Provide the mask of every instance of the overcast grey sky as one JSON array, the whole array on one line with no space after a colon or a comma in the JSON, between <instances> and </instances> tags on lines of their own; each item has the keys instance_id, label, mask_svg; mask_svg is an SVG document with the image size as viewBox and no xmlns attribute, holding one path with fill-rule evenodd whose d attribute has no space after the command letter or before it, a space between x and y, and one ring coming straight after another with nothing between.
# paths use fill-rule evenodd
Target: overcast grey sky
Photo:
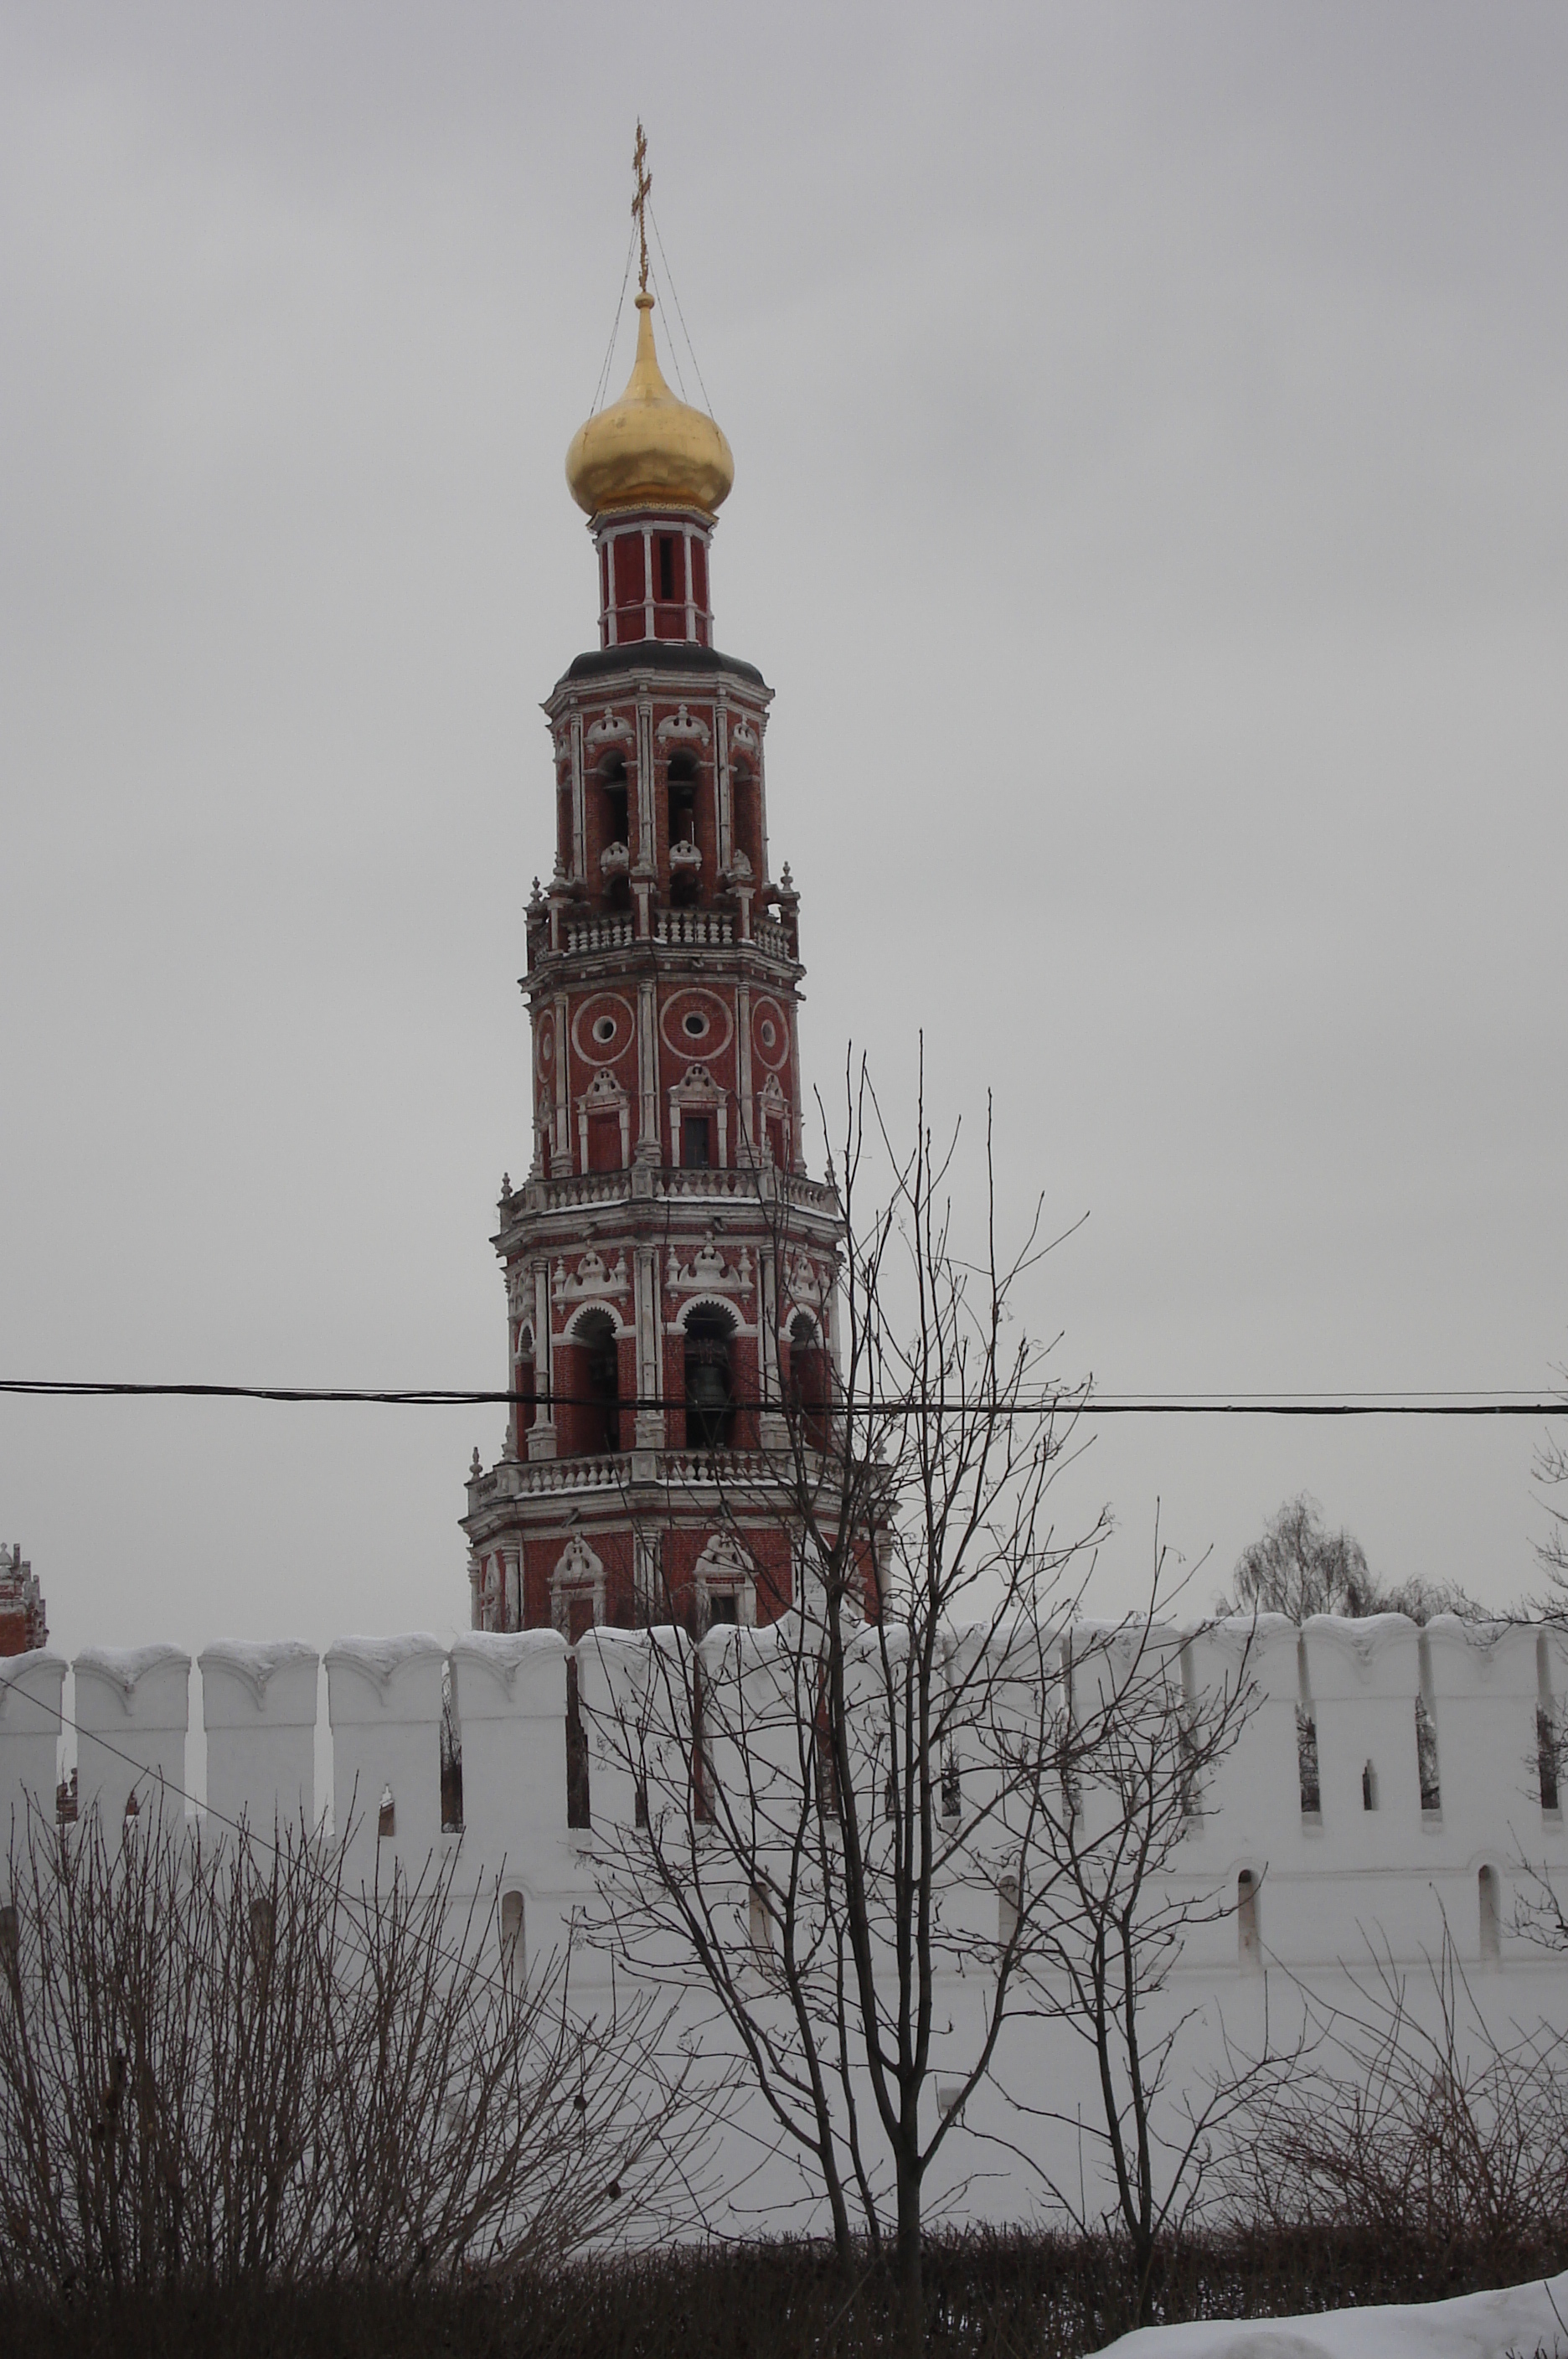
<instances>
[{"instance_id":1,"label":"overcast grey sky","mask_svg":"<svg viewBox=\"0 0 1568 2359\"><path fill-rule=\"evenodd\" d=\"M853 1037L898 1098L922 1027L938 1100L975 1116L995 1087L1006 1202L1085 1223L1050 1265L1037 1299L1062 1371L1118 1389L1543 1386L1568 1353L1568 997L1564 995L1568 555L1568 16L1560 5L735 6L20 5L0 7L0 1362L8 1375L387 1385L500 1381L504 1298L488 1242L500 1173L528 1161L521 902L550 855L551 777L539 701L594 630L592 557L561 469L598 375L624 267L633 122L647 121L659 223L737 480L714 550L718 637L774 685L769 818L803 894L809 1068L830 1086ZM43 1578L57 1644L434 1625L466 1616L461 1485L472 1443L494 1454L500 1413L0 1402L0 1523ZM1154 1511L1212 1591L1281 1497L1306 1485L1387 1573L1449 1576L1501 1603L1531 1579L1530 1426L1105 1425L1067 1482L1063 1519L1115 1503L1108 1605L1146 1567Z\"/></svg>"}]
</instances>

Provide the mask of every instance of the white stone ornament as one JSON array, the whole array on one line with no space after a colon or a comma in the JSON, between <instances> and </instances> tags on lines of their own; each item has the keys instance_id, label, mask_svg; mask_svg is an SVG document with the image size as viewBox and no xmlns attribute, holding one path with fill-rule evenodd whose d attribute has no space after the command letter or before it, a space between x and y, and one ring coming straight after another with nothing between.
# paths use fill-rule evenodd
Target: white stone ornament
<instances>
[{"instance_id":1,"label":"white stone ornament","mask_svg":"<svg viewBox=\"0 0 1568 2359\"><path fill-rule=\"evenodd\" d=\"M683 702L679 705L676 717L668 717L659 723L655 734L658 741L663 743L677 739L689 739L706 745L710 739L710 730L701 719L689 717L687 705Z\"/></svg>"}]
</instances>

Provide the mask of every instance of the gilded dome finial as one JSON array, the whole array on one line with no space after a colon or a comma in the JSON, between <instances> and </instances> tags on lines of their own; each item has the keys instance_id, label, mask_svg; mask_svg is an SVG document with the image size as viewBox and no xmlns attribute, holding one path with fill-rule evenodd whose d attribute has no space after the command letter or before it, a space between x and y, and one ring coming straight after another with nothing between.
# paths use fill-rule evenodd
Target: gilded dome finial
<instances>
[{"instance_id":1,"label":"gilded dome finial","mask_svg":"<svg viewBox=\"0 0 1568 2359\"><path fill-rule=\"evenodd\" d=\"M725 437L711 417L679 399L662 377L651 324L656 298L648 291L649 260L647 232L651 176L647 170L647 139L639 118L634 152L635 193L632 207L639 250L637 350L631 375L619 400L593 415L576 433L567 453L566 474L572 498L590 516L637 507L693 510L711 518L732 487L735 465Z\"/></svg>"}]
</instances>

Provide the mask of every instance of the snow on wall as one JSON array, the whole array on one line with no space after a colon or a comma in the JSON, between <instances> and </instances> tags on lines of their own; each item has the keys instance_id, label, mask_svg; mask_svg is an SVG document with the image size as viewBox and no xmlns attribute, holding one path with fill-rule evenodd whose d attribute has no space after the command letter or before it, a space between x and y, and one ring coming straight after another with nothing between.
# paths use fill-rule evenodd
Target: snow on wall
<instances>
[{"instance_id":1,"label":"snow on wall","mask_svg":"<svg viewBox=\"0 0 1568 2359\"><path fill-rule=\"evenodd\" d=\"M1568 1871L1568 1838L1540 1766L1538 1714L1568 1701L1568 1640L1552 1627L1435 1620L1423 1631L1399 1614L1357 1622L1315 1616L1300 1630L1276 1616L1168 1634L1200 1690L1246 1669L1258 1700L1239 1745L1219 1771L1182 1856L1195 1885L1233 1888L1244 1870L1258 1879L1248 1951L1233 1917L1189 1930L1185 1967L1221 1981L1248 1971L1260 1955L1306 1972L1360 1952L1373 1927L1399 1956L1418 1958L1435 1944L1441 1907L1464 1960L1504 1963L1527 1952L1513 1930L1513 1864L1522 1855ZM396 1860L415 1872L457 1838L442 1830L440 1745L443 1681L450 1677L463 1741L463 1880L500 1874L528 1897L530 1939L549 1940L589 1885L591 1834L568 1829L566 1787L567 1647L554 1631L464 1634L449 1648L432 1634L340 1639L325 1657L334 1802L340 1830L352 1821L349 1875L368 1881ZM207 1745L208 1831L244 1818L255 1831L313 1817L318 1659L308 1647L224 1642L207 1647L198 1665ZM184 1789L190 1658L170 1646L87 1650L73 1662L80 1805L117 1824L130 1798ZM26 1792L53 1808L67 1663L39 1649L0 1662L0 1834L16 1821ZM602 1631L578 1649L583 1701L591 1720L651 1642L648 1634ZM631 1821L632 1785L592 1748L591 1804L596 1824ZM1304 1720L1315 1733L1319 1808L1305 1808L1298 1735ZM769 1634L746 1632L747 1677L767 1677Z\"/></svg>"}]
</instances>

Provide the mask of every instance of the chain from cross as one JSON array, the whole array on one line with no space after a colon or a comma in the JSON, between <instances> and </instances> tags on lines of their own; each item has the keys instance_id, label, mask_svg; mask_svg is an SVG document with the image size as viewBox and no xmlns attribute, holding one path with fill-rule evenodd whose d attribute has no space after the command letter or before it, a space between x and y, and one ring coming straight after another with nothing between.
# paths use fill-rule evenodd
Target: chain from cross
<instances>
[{"instance_id":1,"label":"chain from cross","mask_svg":"<svg viewBox=\"0 0 1568 2359\"><path fill-rule=\"evenodd\" d=\"M640 117L637 123L634 157L634 173L636 188L631 212L637 224L640 265L639 293L647 295L649 269L646 214L647 201L651 190L651 176L646 172L647 142Z\"/></svg>"}]
</instances>

